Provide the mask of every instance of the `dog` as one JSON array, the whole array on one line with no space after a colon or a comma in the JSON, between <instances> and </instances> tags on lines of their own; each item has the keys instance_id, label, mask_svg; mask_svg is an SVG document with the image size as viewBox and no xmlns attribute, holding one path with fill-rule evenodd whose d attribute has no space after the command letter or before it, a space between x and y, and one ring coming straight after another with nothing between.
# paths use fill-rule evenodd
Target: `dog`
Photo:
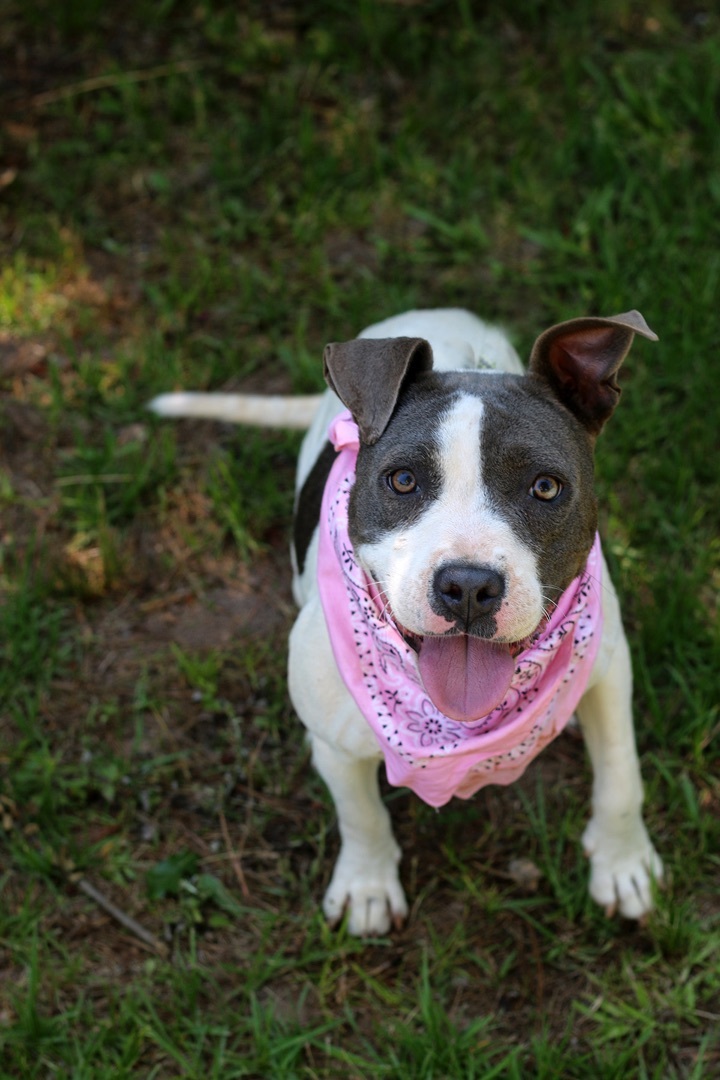
<instances>
[{"instance_id":1,"label":"dog","mask_svg":"<svg viewBox=\"0 0 720 1080\"><path fill-rule=\"evenodd\" d=\"M299 454L292 554L294 597L300 609L289 642L288 686L294 708L307 729L314 764L329 789L336 807L342 845L322 906L332 925L345 918L351 935L383 935L404 922L409 910L399 876L400 852L378 786L378 765L384 759L389 783L409 787L433 807L470 796L486 783L510 783L577 713L593 769L592 814L581 840L590 861L590 894L607 912L638 920L651 909L653 885L664 872L641 817L642 787L633 729L631 662L616 595L597 538L597 508L593 479L595 442L620 397L617 374L635 336L658 340L639 312L572 319L549 328L536 339L526 371L505 333L462 309L409 311L371 326L352 341L327 345L324 353L327 392L305 398L248 398L241 395L165 394L150 404L160 416L192 415L308 429Z\"/></svg>"}]
</instances>

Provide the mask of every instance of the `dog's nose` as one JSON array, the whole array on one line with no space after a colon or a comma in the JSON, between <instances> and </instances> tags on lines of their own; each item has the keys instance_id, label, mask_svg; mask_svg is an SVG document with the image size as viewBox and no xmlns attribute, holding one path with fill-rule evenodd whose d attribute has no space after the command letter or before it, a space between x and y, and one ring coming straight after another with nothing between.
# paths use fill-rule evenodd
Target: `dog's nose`
<instances>
[{"instance_id":1,"label":"dog's nose","mask_svg":"<svg viewBox=\"0 0 720 1080\"><path fill-rule=\"evenodd\" d=\"M469 628L480 617L495 614L499 609L502 597L505 591L505 581L501 574L489 568L459 563L450 563L442 567L436 572L434 580L434 592L442 614L451 617L454 622L463 623Z\"/></svg>"}]
</instances>

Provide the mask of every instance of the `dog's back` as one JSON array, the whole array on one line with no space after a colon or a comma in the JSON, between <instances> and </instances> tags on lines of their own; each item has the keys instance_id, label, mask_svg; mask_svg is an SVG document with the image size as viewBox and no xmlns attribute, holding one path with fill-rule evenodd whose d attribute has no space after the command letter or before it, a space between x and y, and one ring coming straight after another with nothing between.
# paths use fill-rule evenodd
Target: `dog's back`
<instances>
[{"instance_id":1,"label":"dog's back","mask_svg":"<svg viewBox=\"0 0 720 1080\"><path fill-rule=\"evenodd\" d=\"M411 310L366 327L357 337L367 339L379 339L400 337L423 338L430 344L433 354L433 366L436 371L469 370L483 368L504 372L522 374L524 369L519 357L505 333L497 327L487 323L468 311L460 308ZM300 452L296 481L296 491L301 490L326 441L328 427L331 421L344 407L332 391L326 391L318 407Z\"/></svg>"},{"instance_id":2,"label":"dog's back","mask_svg":"<svg viewBox=\"0 0 720 1080\"><path fill-rule=\"evenodd\" d=\"M466 310L457 308L409 311L386 319L363 330L358 337L369 339L400 337L419 337L428 341L433 351L433 366L436 371L443 371L486 367L499 371L521 374L524 369L519 357L503 330L485 322Z\"/></svg>"}]
</instances>

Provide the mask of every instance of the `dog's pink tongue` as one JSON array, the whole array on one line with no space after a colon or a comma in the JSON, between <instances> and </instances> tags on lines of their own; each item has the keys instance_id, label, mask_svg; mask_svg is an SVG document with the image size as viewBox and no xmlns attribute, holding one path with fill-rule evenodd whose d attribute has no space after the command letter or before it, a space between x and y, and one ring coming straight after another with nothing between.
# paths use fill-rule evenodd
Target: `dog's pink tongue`
<instances>
[{"instance_id":1,"label":"dog's pink tongue","mask_svg":"<svg viewBox=\"0 0 720 1080\"><path fill-rule=\"evenodd\" d=\"M508 646L469 635L454 635L445 637L427 637L423 639L418 658L419 670L425 689L438 710L452 719L467 723L485 716L504 700L516 666Z\"/></svg>"}]
</instances>

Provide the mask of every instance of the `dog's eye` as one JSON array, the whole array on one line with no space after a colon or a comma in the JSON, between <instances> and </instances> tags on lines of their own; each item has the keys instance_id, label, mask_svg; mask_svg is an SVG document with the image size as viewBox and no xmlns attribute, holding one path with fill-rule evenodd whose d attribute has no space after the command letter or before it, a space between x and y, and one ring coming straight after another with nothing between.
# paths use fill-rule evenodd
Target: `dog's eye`
<instances>
[{"instance_id":1,"label":"dog's eye","mask_svg":"<svg viewBox=\"0 0 720 1080\"><path fill-rule=\"evenodd\" d=\"M531 487L530 494L535 498L547 502L552 501L558 497L562 490L562 483L553 477L541 475L536 478Z\"/></svg>"},{"instance_id":2,"label":"dog's eye","mask_svg":"<svg viewBox=\"0 0 720 1080\"><path fill-rule=\"evenodd\" d=\"M418 487L416 479L414 474L411 470L402 468L395 471L387 476L387 481L392 490L399 494L410 494L416 491Z\"/></svg>"}]
</instances>

